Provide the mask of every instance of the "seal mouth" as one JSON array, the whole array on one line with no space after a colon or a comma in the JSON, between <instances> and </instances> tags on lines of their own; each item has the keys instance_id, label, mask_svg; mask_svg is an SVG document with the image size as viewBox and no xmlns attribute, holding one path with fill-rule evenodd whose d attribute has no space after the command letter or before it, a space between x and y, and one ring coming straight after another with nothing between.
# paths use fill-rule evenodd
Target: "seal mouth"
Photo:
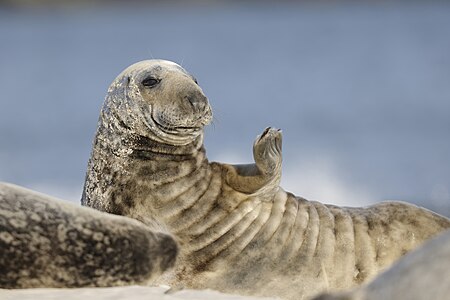
<instances>
[{"instance_id":1,"label":"seal mouth","mask_svg":"<svg viewBox=\"0 0 450 300\"><path fill-rule=\"evenodd\" d=\"M152 120L156 125L158 128L165 132L170 134L195 133L201 131L203 127L201 126L177 126L165 124L157 119L153 114L150 114ZM204 117L200 117L195 121L199 121Z\"/></svg>"}]
</instances>

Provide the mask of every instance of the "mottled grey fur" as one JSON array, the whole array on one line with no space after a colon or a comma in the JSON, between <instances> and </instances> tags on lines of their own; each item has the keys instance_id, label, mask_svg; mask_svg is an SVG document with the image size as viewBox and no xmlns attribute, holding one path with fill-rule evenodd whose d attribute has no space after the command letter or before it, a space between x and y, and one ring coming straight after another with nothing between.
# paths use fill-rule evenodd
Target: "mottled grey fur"
<instances>
[{"instance_id":1,"label":"mottled grey fur","mask_svg":"<svg viewBox=\"0 0 450 300\"><path fill-rule=\"evenodd\" d=\"M342 208L306 200L284 191L279 185L281 174L281 152L282 136L279 130L268 128L256 139L253 148L255 163L247 165L233 165L208 162L203 145L203 128L211 119L211 110L207 100L193 78L178 65L167 61L151 60L138 63L123 71L111 85L102 110L87 173L82 203L101 210L132 217L157 228L163 228L174 235L181 249L175 271L165 277L164 282L194 288L211 288L234 293L300 299L322 291L348 288L359 284L374 276L404 254L439 232L450 227L450 220L424 209L404 203L388 202L365 208ZM151 87L145 86L151 76L159 81Z\"/></svg>"},{"instance_id":2,"label":"mottled grey fur","mask_svg":"<svg viewBox=\"0 0 450 300\"><path fill-rule=\"evenodd\" d=\"M110 286L146 283L174 265L177 252L177 245L171 237L165 234L152 232L146 226L135 220L124 217L110 215L91 209L82 207L10 184L0 183L0 288L68 287L97 286Z\"/></svg>"}]
</instances>

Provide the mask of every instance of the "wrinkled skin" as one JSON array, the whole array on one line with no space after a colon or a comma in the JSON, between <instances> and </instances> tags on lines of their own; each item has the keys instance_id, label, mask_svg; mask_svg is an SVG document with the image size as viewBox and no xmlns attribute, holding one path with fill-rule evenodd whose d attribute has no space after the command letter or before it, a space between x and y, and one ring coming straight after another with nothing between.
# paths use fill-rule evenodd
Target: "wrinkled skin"
<instances>
[{"instance_id":1,"label":"wrinkled skin","mask_svg":"<svg viewBox=\"0 0 450 300\"><path fill-rule=\"evenodd\" d=\"M449 299L450 293L450 231L447 231L439 235L400 259L390 268L376 277L369 283L349 291L332 294L323 294L313 299L315 300L379 300L377 299L390 300L404 299L413 300L442 299Z\"/></svg>"},{"instance_id":2,"label":"wrinkled skin","mask_svg":"<svg viewBox=\"0 0 450 300\"><path fill-rule=\"evenodd\" d=\"M208 162L203 145L203 127L211 121L211 108L201 89L191 75L174 63L160 60L150 60L135 64L118 76L109 89L100 117L91 158L89 162L82 203L107 212L129 216L172 234L180 244L181 252L174 272L166 275L163 282L173 285L194 288L210 288L233 293L264 296L276 296L288 299L301 299L322 291L348 288L359 284L371 278L398 258L432 236L450 226L450 220L429 211L406 203L388 202L366 208L342 208L303 199L285 191L280 187L282 134L278 129L268 128L255 140L253 147L254 164L236 165Z\"/></svg>"}]
</instances>

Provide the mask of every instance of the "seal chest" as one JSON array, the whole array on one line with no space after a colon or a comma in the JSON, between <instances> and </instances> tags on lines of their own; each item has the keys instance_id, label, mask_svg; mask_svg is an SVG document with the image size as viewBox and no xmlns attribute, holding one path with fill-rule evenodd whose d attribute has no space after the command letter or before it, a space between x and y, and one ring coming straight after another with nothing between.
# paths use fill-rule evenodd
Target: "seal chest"
<instances>
[{"instance_id":1,"label":"seal chest","mask_svg":"<svg viewBox=\"0 0 450 300\"><path fill-rule=\"evenodd\" d=\"M342 208L306 200L284 191L280 186L282 159L282 132L273 128L266 128L253 144L254 163L246 165L233 165L208 161L203 146L203 128L210 122L212 115L210 105L194 77L175 63L159 60L151 60L138 63L123 71L111 85L101 112L87 173L82 204L108 212L133 217L155 228L163 228L173 234L180 246L180 255L173 273L165 282L195 288L211 288L230 293L298 299L326 290L342 289L358 285L374 276L404 254L439 232L450 227L450 220L431 212L406 203L388 202L365 208Z\"/></svg>"}]
</instances>

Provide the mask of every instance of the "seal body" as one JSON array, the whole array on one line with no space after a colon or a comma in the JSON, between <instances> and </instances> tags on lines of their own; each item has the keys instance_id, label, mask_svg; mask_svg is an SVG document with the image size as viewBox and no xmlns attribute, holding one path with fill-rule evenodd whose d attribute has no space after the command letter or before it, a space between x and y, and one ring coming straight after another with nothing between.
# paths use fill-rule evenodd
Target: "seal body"
<instances>
[{"instance_id":1,"label":"seal body","mask_svg":"<svg viewBox=\"0 0 450 300\"><path fill-rule=\"evenodd\" d=\"M446 231L417 249L407 254L386 271L379 275L368 284L357 288L353 291L333 294L323 294L313 299L315 300L371 300L384 299L388 300L405 299L417 300L438 299L449 299L450 295L450 231Z\"/></svg>"},{"instance_id":2,"label":"seal body","mask_svg":"<svg viewBox=\"0 0 450 300\"><path fill-rule=\"evenodd\" d=\"M174 240L166 234L151 232L146 226L135 220L124 217L108 215L92 209L81 207L35 192L10 184L0 183L0 288L67 287L96 286L110 286L146 283L174 265L177 252L177 246Z\"/></svg>"},{"instance_id":3,"label":"seal body","mask_svg":"<svg viewBox=\"0 0 450 300\"><path fill-rule=\"evenodd\" d=\"M102 109L87 173L82 203L107 212L133 217L155 228L163 228L174 235L181 248L175 271L164 277L166 283L195 288L211 288L226 292L263 296L275 296L291 299L300 299L322 291L348 288L359 284L374 276L404 254L444 229L450 227L450 220L424 209L404 203L388 202L365 208L342 208L303 199L285 191L280 187L282 135L278 129L268 128L255 140L253 147L254 164L232 165L207 161L203 144L203 128L211 119L211 107L194 79L179 66L167 61L151 60L133 65L120 74L112 84Z\"/></svg>"}]
</instances>

